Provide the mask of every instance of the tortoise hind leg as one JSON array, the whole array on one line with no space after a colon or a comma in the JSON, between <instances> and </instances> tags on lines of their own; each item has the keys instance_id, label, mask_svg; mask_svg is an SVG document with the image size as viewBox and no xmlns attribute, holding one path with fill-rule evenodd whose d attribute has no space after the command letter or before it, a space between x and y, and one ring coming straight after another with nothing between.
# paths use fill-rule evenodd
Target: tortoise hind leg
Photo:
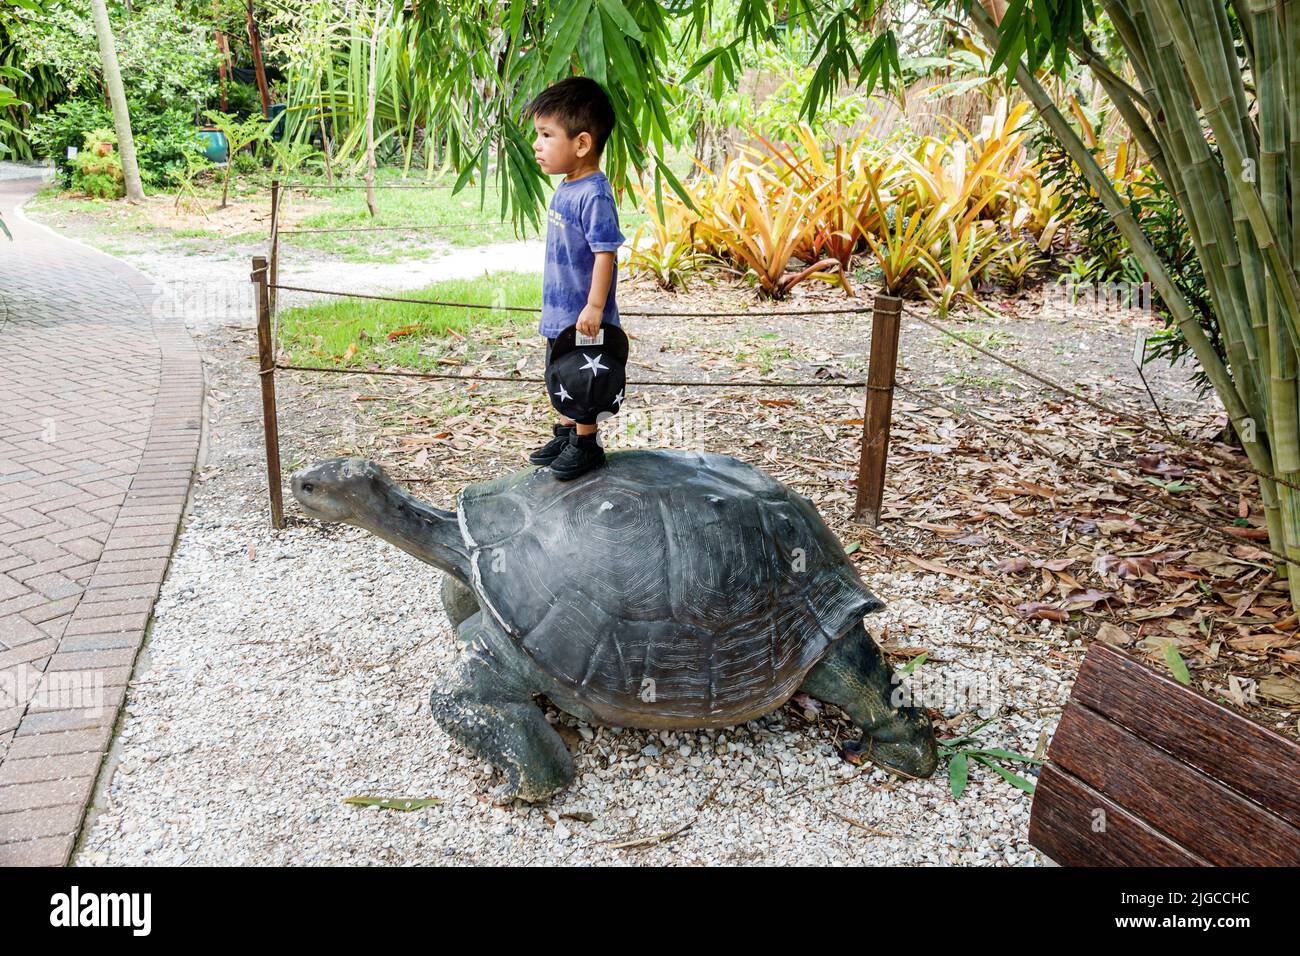
<instances>
[{"instance_id":1,"label":"tortoise hind leg","mask_svg":"<svg viewBox=\"0 0 1300 956\"><path fill-rule=\"evenodd\" d=\"M937 745L929 719L923 708L893 705L890 700L895 688L890 667L876 643L859 622L830 647L826 655L806 676L800 690L818 699L839 706L864 733L857 747L863 755L887 769L899 771L910 777L928 777L935 771L938 762Z\"/></svg>"},{"instance_id":2,"label":"tortoise hind leg","mask_svg":"<svg viewBox=\"0 0 1300 956\"><path fill-rule=\"evenodd\" d=\"M515 798L531 801L544 800L568 784L575 775L573 761L561 738L546 720L529 691L514 684L483 642L474 639L473 630L485 626L477 616L462 625L461 636L466 652L455 676L445 686L433 689L430 700L433 717L448 734L473 753L501 770L507 781L491 795L495 803L506 803Z\"/></svg>"}]
</instances>

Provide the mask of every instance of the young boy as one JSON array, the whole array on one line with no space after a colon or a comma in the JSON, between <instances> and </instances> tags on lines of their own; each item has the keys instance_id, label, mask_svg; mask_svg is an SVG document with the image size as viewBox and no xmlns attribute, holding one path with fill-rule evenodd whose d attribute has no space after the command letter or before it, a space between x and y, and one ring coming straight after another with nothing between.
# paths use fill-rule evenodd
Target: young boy
<instances>
[{"instance_id":1,"label":"young boy","mask_svg":"<svg viewBox=\"0 0 1300 956\"><path fill-rule=\"evenodd\" d=\"M593 337L603 325L620 325L615 296L617 281L616 251L625 239L619 229L616 205L609 181L599 169L600 157L616 119L608 96L598 83L586 77L570 77L544 90L529 104L525 116L532 118L537 135L532 146L539 166L545 175L565 174L565 179L556 187L548 212L547 241L543 280L543 303L539 330L547 339L547 362L557 334L576 323L577 332ZM561 414L551 441L528 456L531 463L550 466L556 478L567 481L605 463L605 455L597 440L597 424L579 423Z\"/></svg>"}]
</instances>

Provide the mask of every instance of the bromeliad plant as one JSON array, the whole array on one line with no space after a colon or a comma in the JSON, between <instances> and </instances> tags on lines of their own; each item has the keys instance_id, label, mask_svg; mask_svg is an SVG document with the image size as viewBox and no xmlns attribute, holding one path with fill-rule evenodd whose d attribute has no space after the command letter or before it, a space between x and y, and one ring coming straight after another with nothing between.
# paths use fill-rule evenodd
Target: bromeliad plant
<instances>
[{"instance_id":1,"label":"bromeliad plant","mask_svg":"<svg viewBox=\"0 0 1300 956\"><path fill-rule=\"evenodd\" d=\"M946 317L956 300L963 299L989 314L993 314L974 296L974 282L997 256L998 233L992 223L986 220L976 220L960 228L950 217L946 222L947 238L941 254L922 259L922 267L928 271L934 280L933 287L921 284L922 293L935 304L940 315Z\"/></svg>"},{"instance_id":2,"label":"bromeliad plant","mask_svg":"<svg viewBox=\"0 0 1300 956\"><path fill-rule=\"evenodd\" d=\"M793 145L776 146L758 132L751 131L752 136L764 144L774 161L785 167L784 181L795 187L811 191L824 186L828 191L828 200L821 220L796 248L795 255L807 262L817 262L829 256L837 260L844 271L848 269L852 255L862 247L864 235L880 226L879 210L871 200L870 183L875 183L878 189L886 190L898 164L887 157L887 149L868 142L869 125L850 145L835 144L832 158L827 158L811 128L805 123L798 126L797 135L802 154Z\"/></svg>"},{"instance_id":3,"label":"bromeliad plant","mask_svg":"<svg viewBox=\"0 0 1300 956\"><path fill-rule=\"evenodd\" d=\"M923 274L934 274L940 267L934 260L934 252L942 244L950 210L942 205L925 206L918 201L914 192L901 193L893 202L887 202L878 183L868 182L872 206L879 218L878 231L863 233L882 275L882 283L887 294L900 297L914 293Z\"/></svg>"},{"instance_id":4,"label":"bromeliad plant","mask_svg":"<svg viewBox=\"0 0 1300 956\"><path fill-rule=\"evenodd\" d=\"M1036 164L1023 171L1018 183L1019 187L1009 200L1003 221L1013 236L1025 231L1033 238L1040 253L1049 254L1054 242L1067 236L1072 217L1065 208L1062 193L1043 182L1039 175L1041 164Z\"/></svg>"},{"instance_id":5,"label":"bromeliad plant","mask_svg":"<svg viewBox=\"0 0 1300 956\"><path fill-rule=\"evenodd\" d=\"M1017 288L1039 258L1021 240L1047 251L1065 222L1059 195L1041 184L1035 166L1027 163L1023 129L1026 103L1009 108L1002 97L973 133L957 125L945 138L925 137L905 143L902 132L881 143L864 131L851 142L825 149L808 124L798 126L794 142L776 143L755 131L750 134L764 149L740 146L738 156L726 158L716 174L697 162L704 174L688 187L694 210L672 196L651 198L634 185L651 220L638 235L632 270L652 274L663 287L677 287L705 261L695 254L706 250L755 274L763 294L778 297L807 276L836 279L845 285L853 256L865 251L875 260L891 295L926 295L945 315L960 299L975 304L974 285L998 263ZM807 265L797 270L789 265L795 258Z\"/></svg>"},{"instance_id":6,"label":"bromeliad plant","mask_svg":"<svg viewBox=\"0 0 1300 956\"><path fill-rule=\"evenodd\" d=\"M839 283L849 295L854 294L840 261L828 256L792 273L787 269L798 249L811 245L811 237L833 199L825 183L809 191L803 191L784 182L769 169L766 162L756 164L737 159L726 162L723 175L716 179L709 190L709 215L700 222L698 231L709 241L724 249L733 260L746 266L756 277L762 294L772 298L783 298L799 282L812 277Z\"/></svg>"},{"instance_id":7,"label":"bromeliad plant","mask_svg":"<svg viewBox=\"0 0 1300 956\"><path fill-rule=\"evenodd\" d=\"M1015 290L1021 289L1033 268L1045 260L1039 255L1035 246L1024 239L1017 239L1000 247L994 258L993 266L998 276Z\"/></svg>"},{"instance_id":8,"label":"bromeliad plant","mask_svg":"<svg viewBox=\"0 0 1300 956\"><path fill-rule=\"evenodd\" d=\"M631 276L650 275L663 290L688 289L690 278L715 258L698 246L695 229L700 218L674 196L662 196L663 217L659 216L659 208L654 199L644 188L634 183L631 188L637 194L648 213L647 221L637 228L632 240L627 266Z\"/></svg>"}]
</instances>

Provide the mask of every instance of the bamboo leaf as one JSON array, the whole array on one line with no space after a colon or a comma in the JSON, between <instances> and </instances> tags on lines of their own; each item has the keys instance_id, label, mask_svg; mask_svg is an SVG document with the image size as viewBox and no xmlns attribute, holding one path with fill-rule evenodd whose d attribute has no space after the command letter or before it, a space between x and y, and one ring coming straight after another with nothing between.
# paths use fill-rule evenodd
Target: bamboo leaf
<instances>
[{"instance_id":1,"label":"bamboo leaf","mask_svg":"<svg viewBox=\"0 0 1300 956\"><path fill-rule=\"evenodd\" d=\"M1003 64L1009 62L1013 67L1018 58L1022 43L1022 22L1025 14L1026 0L1012 0L998 27L999 41L989 68L990 75L996 73Z\"/></svg>"},{"instance_id":2,"label":"bamboo leaf","mask_svg":"<svg viewBox=\"0 0 1300 956\"><path fill-rule=\"evenodd\" d=\"M658 154L654 156L656 167L656 173L661 172L673 190L692 212L700 213L691 195L682 185L676 176ZM657 201L657 205L662 219L662 207L661 202Z\"/></svg>"},{"instance_id":3,"label":"bamboo leaf","mask_svg":"<svg viewBox=\"0 0 1300 956\"><path fill-rule=\"evenodd\" d=\"M616 80L626 88L634 101L640 102L645 100L645 92L640 71L623 35L612 22L608 21L604 25L603 35L605 40L605 45L610 61L614 65L616 72ZM602 10L601 15L606 16Z\"/></svg>"},{"instance_id":4,"label":"bamboo leaf","mask_svg":"<svg viewBox=\"0 0 1300 956\"><path fill-rule=\"evenodd\" d=\"M623 35L636 42L640 43L644 41L644 36L636 21L620 0L598 0L601 11L607 15L616 24Z\"/></svg>"},{"instance_id":5,"label":"bamboo leaf","mask_svg":"<svg viewBox=\"0 0 1300 956\"><path fill-rule=\"evenodd\" d=\"M583 54L582 58L587 74L603 86L608 86L607 61L603 31L603 19L598 10L593 10L581 39Z\"/></svg>"},{"instance_id":6,"label":"bamboo leaf","mask_svg":"<svg viewBox=\"0 0 1300 956\"><path fill-rule=\"evenodd\" d=\"M974 755L976 760L992 769L1014 786L1027 793L1033 794L1036 786L1030 781L1004 768L990 760L981 756Z\"/></svg>"},{"instance_id":7,"label":"bamboo leaf","mask_svg":"<svg viewBox=\"0 0 1300 956\"><path fill-rule=\"evenodd\" d=\"M1166 641L1164 653L1165 660L1176 680L1186 686L1191 686L1191 676L1185 661L1180 654L1175 640Z\"/></svg>"},{"instance_id":8,"label":"bamboo leaf","mask_svg":"<svg viewBox=\"0 0 1300 956\"><path fill-rule=\"evenodd\" d=\"M683 85L687 83L700 73L718 58L724 54L728 48L724 46L720 46L709 51L699 58L677 82Z\"/></svg>"},{"instance_id":9,"label":"bamboo leaf","mask_svg":"<svg viewBox=\"0 0 1300 956\"><path fill-rule=\"evenodd\" d=\"M557 20L548 25L548 34L554 37L546 63L545 74L551 80L558 80L564 72L576 49L578 38L591 7L592 0L575 0Z\"/></svg>"},{"instance_id":10,"label":"bamboo leaf","mask_svg":"<svg viewBox=\"0 0 1300 956\"><path fill-rule=\"evenodd\" d=\"M957 752L952 757L949 764L950 787L954 799L960 799L968 780L968 758L965 752Z\"/></svg>"}]
</instances>

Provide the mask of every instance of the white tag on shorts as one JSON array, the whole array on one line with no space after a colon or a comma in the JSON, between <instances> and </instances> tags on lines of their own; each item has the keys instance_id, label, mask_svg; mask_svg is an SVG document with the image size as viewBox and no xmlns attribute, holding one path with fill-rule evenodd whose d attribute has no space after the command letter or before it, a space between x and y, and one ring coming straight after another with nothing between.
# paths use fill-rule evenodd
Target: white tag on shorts
<instances>
[{"instance_id":1,"label":"white tag on shorts","mask_svg":"<svg viewBox=\"0 0 1300 956\"><path fill-rule=\"evenodd\" d=\"M575 329L575 346L586 346L603 345L604 341L604 328L602 327L594 337L587 336Z\"/></svg>"}]
</instances>

